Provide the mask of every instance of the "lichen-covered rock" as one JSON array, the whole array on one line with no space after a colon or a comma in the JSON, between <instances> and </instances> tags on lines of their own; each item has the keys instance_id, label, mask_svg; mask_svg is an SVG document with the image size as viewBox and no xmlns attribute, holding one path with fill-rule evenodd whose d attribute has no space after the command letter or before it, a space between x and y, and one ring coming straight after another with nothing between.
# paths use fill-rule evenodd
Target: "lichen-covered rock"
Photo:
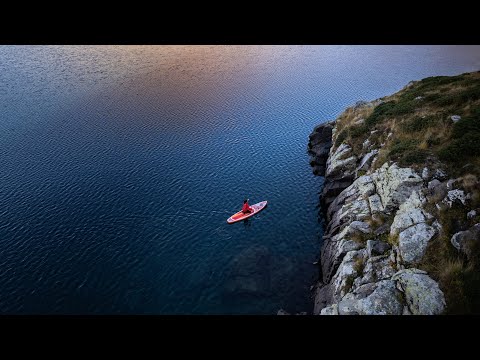
<instances>
[{"instance_id":1,"label":"lichen-covered rock","mask_svg":"<svg viewBox=\"0 0 480 360\"><path fill-rule=\"evenodd\" d=\"M338 309L338 305L337 304L333 304L333 305L327 307L321 310L320 316L321 315L339 315Z\"/></svg>"},{"instance_id":2,"label":"lichen-covered rock","mask_svg":"<svg viewBox=\"0 0 480 360\"><path fill-rule=\"evenodd\" d=\"M377 286L373 293L367 297L361 300L362 304L361 309L361 314L370 315L398 315L402 314L403 308L403 304L401 295L397 289L394 282L390 280L383 280L377 283Z\"/></svg>"},{"instance_id":3,"label":"lichen-covered rock","mask_svg":"<svg viewBox=\"0 0 480 360\"><path fill-rule=\"evenodd\" d=\"M471 247L474 242L480 241L480 223L476 224L466 231L462 231L458 232L452 236L451 240L451 244L458 250L459 250L468 256L472 255L471 254Z\"/></svg>"},{"instance_id":4,"label":"lichen-covered rock","mask_svg":"<svg viewBox=\"0 0 480 360\"><path fill-rule=\"evenodd\" d=\"M466 198L465 194L463 190L455 189L448 191L446 198L442 201L442 202L446 204L450 207L452 207L453 203L457 201L464 205L465 205Z\"/></svg>"},{"instance_id":5,"label":"lichen-covered rock","mask_svg":"<svg viewBox=\"0 0 480 360\"><path fill-rule=\"evenodd\" d=\"M357 251L352 251L347 253L343 259L337 271L332 280L333 288L333 301L338 302L351 288L353 284L355 278L359 276L358 269L356 265L357 261L362 261L365 256L365 250L359 250Z\"/></svg>"},{"instance_id":6,"label":"lichen-covered rock","mask_svg":"<svg viewBox=\"0 0 480 360\"><path fill-rule=\"evenodd\" d=\"M380 196L378 194L374 194L374 195L369 196L368 200L369 202L371 213L374 214L382 212L384 209Z\"/></svg>"},{"instance_id":7,"label":"lichen-covered rock","mask_svg":"<svg viewBox=\"0 0 480 360\"><path fill-rule=\"evenodd\" d=\"M390 279L396 272L396 269L393 268L390 261L389 256L385 255L375 256L367 259L365 266L363 270L363 276L355 281L354 285L357 287L364 284L375 282L386 279Z\"/></svg>"},{"instance_id":8,"label":"lichen-covered rock","mask_svg":"<svg viewBox=\"0 0 480 360\"><path fill-rule=\"evenodd\" d=\"M408 264L414 264L420 261L424 254L429 241L431 240L436 233L435 229L425 223L420 223L406 229L399 234L399 248L403 261Z\"/></svg>"},{"instance_id":9,"label":"lichen-covered rock","mask_svg":"<svg viewBox=\"0 0 480 360\"><path fill-rule=\"evenodd\" d=\"M352 173L354 172L357 159L355 156L351 155L352 151L351 147L343 142L335 151L330 151L330 155L327 161L327 165L326 176L332 178L339 176L343 176L343 174L348 173Z\"/></svg>"},{"instance_id":10,"label":"lichen-covered rock","mask_svg":"<svg viewBox=\"0 0 480 360\"><path fill-rule=\"evenodd\" d=\"M423 182L422 178L415 173L413 169L409 168L399 168L395 163L390 166L389 167L388 162L381 166L378 170L371 174L376 187L376 191L379 195L382 201L383 206L389 211L395 209L409 197L413 190L417 190L421 187Z\"/></svg>"},{"instance_id":11,"label":"lichen-covered rock","mask_svg":"<svg viewBox=\"0 0 480 360\"><path fill-rule=\"evenodd\" d=\"M393 276L392 280L397 281L397 285L405 295L406 302L411 313L415 315L434 315L443 313L446 305L444 295L437 283L424 272L413 269L406 269L400 271Z\"/></svg>"},{"instance_id":12,"label":"lichen-covered rock","mask_svg":"<svg viewBox=\"0 0 480 360\"><path fill-rule=\"evenodd\" d=\"M427 220L432 218L432 215L423 210L422 206L426 201L423 195L422 195L417 191L413 191L409 198L402 204L400 205L399 209L396 214L390 229L390 233L392 236L398 234L404 230L414 225L426 222Z\"/></svg>"}]
</instances>

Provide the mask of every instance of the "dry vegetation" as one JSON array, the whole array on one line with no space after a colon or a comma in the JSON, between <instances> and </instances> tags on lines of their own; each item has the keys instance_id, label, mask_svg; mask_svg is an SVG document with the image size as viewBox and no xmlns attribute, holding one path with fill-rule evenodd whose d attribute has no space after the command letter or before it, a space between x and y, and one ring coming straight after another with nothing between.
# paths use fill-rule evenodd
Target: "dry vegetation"
<instances>
[{"instance_id":1,"label":"dry vegetation","mask_svg":"<svg viewBox=\"0 0 480 360\"><path fill-rule=\"evenodd\" d=\"M427 78L412 84L394 95L383 98L381 103L374 107L350 107L337 119L337 132L335 136L335 146L345 142L349 144L357 155L364 152L362 144L368 138L375 148L382 146L375 167L379 167L387 160L397 161L400 166L409 166L418 168L428 165L433 168L441 161L446 164L450 174L458 176L470 171L480 176L480 71L451 77L442 76ZM450 118L455 114L463 118L455 124Z\"/></svg>"}]
</instances>

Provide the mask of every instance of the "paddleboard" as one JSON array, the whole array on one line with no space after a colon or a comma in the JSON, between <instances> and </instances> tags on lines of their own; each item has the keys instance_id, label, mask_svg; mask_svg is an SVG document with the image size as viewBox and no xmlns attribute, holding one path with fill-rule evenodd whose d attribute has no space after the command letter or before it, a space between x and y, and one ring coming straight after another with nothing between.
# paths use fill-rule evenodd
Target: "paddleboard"
<instances>
[{"instance_id":1,"label":"paddleboard","mask_svg":"<svg viewBox=\"0 0 480 360\"><path fill-rule=\"evenodd\" d=\"M241 211L238 212L233 215L227 219L227 223L231 224L234 223L244 220L252 216L253 216L262 210L267 206L267 201L264 201L251 205L251 207L254 210L250 213L245 214Z\"/></svg>"}]
</instances>

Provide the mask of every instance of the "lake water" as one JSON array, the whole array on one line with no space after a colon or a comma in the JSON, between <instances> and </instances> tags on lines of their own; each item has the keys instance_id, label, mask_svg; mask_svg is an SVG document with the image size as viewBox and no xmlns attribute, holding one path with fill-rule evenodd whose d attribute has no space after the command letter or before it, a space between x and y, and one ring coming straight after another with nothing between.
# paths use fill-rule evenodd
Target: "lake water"
<instances>
[{"instance_id":1,"label":"lake water","mask_svg":"<svg viewBox=\"0 0 480 360\"><path fill-rule=\"evenodd\" d=\"M323 179L312 174L306 149L309 134L315 125L334 118L346 107L360 100L371 100L397 91L412 80L434 75L451 75L480 69L480 46L0 46L0 314L275 314L280 307L290 312L313 311L310 289L319 272L313 264L318 258L322 232L318 196ZM268 199L268 208L245 223L228 225L225 220L240 208L246 196L251 204Z\"/></svg>"}]
</instances>

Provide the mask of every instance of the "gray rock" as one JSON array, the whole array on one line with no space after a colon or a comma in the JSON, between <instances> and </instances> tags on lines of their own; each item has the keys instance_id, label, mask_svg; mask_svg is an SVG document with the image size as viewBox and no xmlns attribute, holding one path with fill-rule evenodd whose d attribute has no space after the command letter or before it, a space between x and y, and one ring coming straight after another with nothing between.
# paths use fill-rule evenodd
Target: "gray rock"
<instances>
[{"instance_id":1,"label":"gray rock","mask_svg":"<svg viewBox=\"0 0 480 360\"><path fill-rule=\"evenodd\" d=\"M446 179L447 179L448 176L446 172L441 169L436 169L433 176L438 179L442 181Z\"/></svg>"},{"instance_id":2,"label":"gray rock","mask_svg":"<svg viewBox=\"0 0 480 360\"><path fill-rule=\"evenodd\" d=\"M320 314L321 315L339 315L338 309L338 305L337 304L333 304L333 305L327 307L323 309L322 310Z\"/></svg>"},{"instance_id":3,"label":"gray rock","mask_svg":"<svg viewBox=\"0 0 480 360\"><path fill-rule=\"evenodd\" d=\"M351 285L353 285L353 280L360 275L356 265L357 261L363 261L365 254L365 250L359 250L357 251L352 251L346 254L341 263L337 271L332 279L333 289L333 298L334 302L338 302L345 294L351 290Z\"/></svg>"},{"instance_id":4,"label":"gray rock","mask_svg":"<svg viewBox=\"0 0 480 360\"><path fill-rule=\"evenodd\" d=\"M458 250L466 254L469 258L471 255L471 248L472 244L480 240L480 223L476 224L467 230L458 232L452 236L451 240L451 244Z\"/></svg>"},{"instance_id":5,"label":"gray rock","mask_svg":"<svg viewBox=\"0 0 480 360\"><path fill-rule=\"evenodd\" d=\"M358 165L357 171L364 170L364 171L368 170L372 161L374 156L378 154L378 150L374 149L365 155L364 156L361 161L359 167Z\"/></svg>"},{"instance_id":6,"label":"gray rock","mask_svg":"<svg viewBox=\"0 0 480 360\"><path fill-rule=\"evenodd\" d=\"M382 241L376 240L367 240L367 245L366 247L368 256L371 257L384 254L389 250L391 249L391 245Z\"/></svg>"},{"instance_id":7,"label":"gray rock","mask_svg":"<svg viewBox=\"0 0 480 360\"><path fill-rule=\"evenodd\" d=\"M371 175L376 185L376 190L380 197L383 205L387 211L395 209L409 197L413 190L418 190L424 181L410 168L400 168L395 164L389 166L387 162L383 166Z\"/></svg>"},{"instance_id":8,"label":"gray rock","mask_svg":"<svg viewBox=\"0 0 480 360\"><path fill-rule=\"evenodd\" d=\"M352 150L350 146L344 143L342 143L337 149L333 150L333 146L330 150L330 155L328 158L326 165L327 165L326 176L329 177L343 176L343 174L348 172L353 173L355 169L356 161L356 157L352 155Z\"/></svg>"},{"instance_id":9,"label":"gray rock","mask_svg":"<svg viewBox=\"0 0 480 360\"><path fill-rule=\"evenodd\" d=\"M355 300L351 299L342 299L338 304L338 314L341 315L359 315L360 310L359 309L359 302Z\"/></svg>"},{"instance_id":10,"label":"gray rock","mask_svg":"<svg viewBox=\"0 0 480 360\"><path fill-rule=\"evenodd\" d=\"M384 208L379 195L378 194L374 194L374 195L369 196L368 201L369 199L369 204L371 211L372 214L378 213L383 211Z\"/></svg>"},{"instance_id":11,"label":"gray rock","mask_svg":"<svg viewBox=\"0 0 480 360\"><path fill-rule=\"evenodd\" d=\"M446 204L450 207L452 206L454 202L461 202L464 206L465 204L466 198L465 194L463 190L455 189L448 191L446 198L442 201L442 202Z\"/></svg>"},{"instance_id":12,"label":"gray rock","mask_svg":"<svg viewBox=\"0 0 480 360\"><path fill-rule=\"evenodd\" d=\"M363 149L368 149L370 147L371 143L369 139L367 138L363 143L362 145Z\"/></svg>"},{"instance_id":13,"label":"gray rock","mask_svg":"<svg viewBox=\"0 0 480 360\"><path fill-rule=\"evenodd\" d=\"M376 283L371 282L373 283L369 283L356 287L356 288L353 292L354 298L357 299L362 299L367 297L371 294L373 293L377 286ZM347 296L349 295L348 293Z\"/></svg>"},{"instance_id":14,"label":"gray rock","mask_svg":"<svg viewBox=\"0 0 480 360\"><path fill-rule=\"evenodd\" d=\"M353 108L354 110L358 110L366 107L370 104L366 101L362 100L356 102Z\"/></svg>"},{"instance_id":15,"label":"gray rock","mask_svg":"<svg viewBox=\"0 0 480 360\"><path fill-rule=\"evenodd\" d=\"M457 115L453 115L452 117L451 115L451 120L455 123L459 121L460 119L461 121L461 116Z\"/></svg>"},{"instance_id":16,"label":"gray rock","mask_svg":"<svg viewBox=\"0 0 480 360\"><path fill-rule=\"evenodd\" d=\"M408 306L404 306L403 310L402 315L412 315L412 314L408 308Z\"/></svg>"},{"instance_id":17,"label":"gray rock","mask_svg":"<svg viewBox=\"0 0 480 360\"><path fill-rule=\"evenodd\" d=\"M442 314L446 305L444 295L436 282L425 273L415 271L418 269L407 269L399 272L392 277L392 280L397 281L399 286L405 294L405 298L410 312L415 315L433 315Z\"/></svg>"},{"instance_id":18,"label":"gray rock","mask_svg":"<svg viewBox=\"0 0 480 360\"><path fill-rule=\"evenodd\" d=\"M474 218L477 214L476 210L472 210L467 213L467 218L470 219Z\"/></svg>"},{"instance_id":19,"label":"gray rock","mask_svg":"<svg viewBox=\"0 0 480 360\"><path fill-rule=\"evenodd\" d=\"M321 286L316 289L314 300L314 309L313 313L316 315L321 313L322 309L323 309L333 302L333 288L331 284L328 284Z\"/></svg>"},{"instance_id":20,"label":"gray rock","mask_svg":"<svg viewBox=\"0 0 480 360\"><path fill-rule=\"evenodd\" d=\"M424 98L422 96L418 96L413 99L415 100L420 100Z\"/></svg>"},{"instance_id":21,"label":"gray rock","mask_svg":"<svg viewBox=\"0 0 480 360\"><path fill-rule=\"evenodd\" d=\"M363 270L363 277L357 282L357 286L369 283L376 282L380 280L389 279L396 273L396 270L390 265L390 261L388 255L382 255L369 258L368 259Z\"/></svg>"},{"instance_id":22,"label":"gray rock","mask_svg":"<svg viewBox=\"0 0 480 360\"><path fill-rule=\"evenodd\" d=\"M437 186L441 184L441 183L438 179L434 179L428 183L428 189L430 190L434 190Z\"/></svg>"},{"instance_id":23,"label":"gray rock","mask_svg":"<svg viewBox=\"0 0 480 360\"><path fill-rule=\"evenodd\" d=\"M422 258L429 242L436 233L435 229L425 223L421 223L410 227L403 231L399 235L399 247L402 259L405 263L412 264L419 262Z\"/></svg>"},{"instance_id":24,"label":"gray rock","mask_svg":"<svg viewBox=\"0 0 480 360\"><path fill-rule=\"evenodd\" d=\"M400 315L403 311L403 305L401 296L399 291L396 289L395 282L390 280L383 280L377 283L377 287L371 295L361 300L361 314L370 315Z\"/></svg>"},{"instance_id":25,"label":"gray rock","mask_svg":"<svg viewBox=\"0 0 480 360\"><path fill-rule=\"evenodd\" d=\"M423 167L422 174L422 178L423 180L427 180L429 176L429 171L427 167L425 167L424 169Z\"/></svg>"},{"instance_id":26,"label":"gray rock","mask_svg":"<svg viewBox=\"0 0 480 360\"><path fill-rule=\"evenodd\" d=\"M453 189L455 184L457 183L457 179L449 179L447 182L447 188L448 190L452 190Z\"/></svg>"},{"instance_id":27,"label":"gray rock","mask_svg":"<svg viewBox=\"0 0 480 360\"><path fill-rule=\"evenodd\" d=\"M371 228L370 227L367 223L359 221L354 221L350 224L350 228L357 231L362 233L367 234L371 232Z\"/></svg>"},{"instance_id":28,"label":"gray rock","mask_svg":"<svg viewBox=\"0 0 480 360\"><path fill-rule=\"evenodd\" d=\"M354 122L355 125L359 125L364 123L365 121L365 119L364 118L360 118Z\"/></svg>"},{"instance_id":29,"label":"gray rock","mask_svg":"<svg viewBox=\"0 0 480 360\"><path fill-rule=\"evenodd\" d=\"M404 230L414 225L426 222L427 220L434 218L428 213L422 209L422 205L426 203L426 199L421 193L417 191L413 191L409 198L402 204L400 206L394 218L393 222L391 226L390 233L393 236L398 234Z\"/></svg>"},{"instance_id":30,"label":"gray rock","mask_svg":"<svg viewBox=\"0 0 480 360\"><path fill-rule=\"evenodd\" d=\"M278 309L277 315L290 315L289 313L282 309L280 309L279 311Z\"/></svg>"}]
</instances>

